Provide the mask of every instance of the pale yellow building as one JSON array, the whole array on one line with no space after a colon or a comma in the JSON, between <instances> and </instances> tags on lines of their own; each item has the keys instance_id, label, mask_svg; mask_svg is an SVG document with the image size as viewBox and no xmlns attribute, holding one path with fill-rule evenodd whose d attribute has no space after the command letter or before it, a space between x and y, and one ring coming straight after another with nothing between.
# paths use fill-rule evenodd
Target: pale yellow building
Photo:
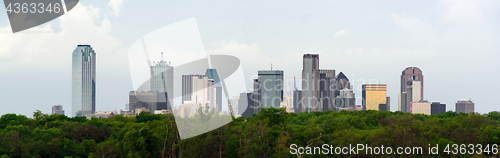
<instances>
[{"instance_id":1,"label":"pale yellow building","mask_svg":"<svg viewBox=\"0 0 500 158\"><path fill-rule=\"evenodd\" d=\"M387 90L387 85L385 84L366 84L362 85L362 94L363 102L365 106L366 110L379 110L379 105L382 104L386 104L387 102L387 93L386 88Z\"/></svg>"},{"instance_id":2,"label":"pale yellow building","mask_svg":"<svg viewBox=\"0 0 500 158\"><path fill-rule=\"evenodd\" d=\"M422 100L418 102L414 102L410 103L411 111L412 114L422 114L431 115L431 103L423 100Z\"/></svg>"}]
</instances>

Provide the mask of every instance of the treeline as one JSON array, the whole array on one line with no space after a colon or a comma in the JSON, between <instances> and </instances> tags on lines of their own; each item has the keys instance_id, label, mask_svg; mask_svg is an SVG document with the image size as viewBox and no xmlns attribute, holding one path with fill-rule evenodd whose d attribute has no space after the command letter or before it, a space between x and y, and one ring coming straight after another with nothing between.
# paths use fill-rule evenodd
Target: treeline
<instances>
[{"instance_id":1,"label":"treeline","mask_svg":"<svg viewBox=\"0 0 500 158\"><path fill-rule=\"evenodd\" d=\"M374 157L446 157L499 156L492 153L486 153L470 155L450 155L443 152L447 144L480 144L485 145L500 144L500 113L492 112L486 116L475 114L457 114L453 112L448 112L430 116L417 114L415 115L398 112L366 111L317 112L296 114L288 113L283 109L264 109L258 114L251 118L235 118L231 123L207 133L181 141L173 115L154 115L145 113L135 116L116 115L106 119L95 118L88 120L83 117L70 118L63 115L45 115L38 111L34 113L33 119L22 115L10 114L3 115L0 119L0 157L106 157L149 157L153 158L162 157ZM354 155L311 155L291 154L290 144L295 144L299 147L321 147L324 143L340 147L358 144L365 144L369 146L402 147L423 147L423 153L416 155L365 155L361 153ZM439 144L439 155L428 155L428 145ZM195 117L200 117L198 113Z\"/></svg>"}]
</instances>

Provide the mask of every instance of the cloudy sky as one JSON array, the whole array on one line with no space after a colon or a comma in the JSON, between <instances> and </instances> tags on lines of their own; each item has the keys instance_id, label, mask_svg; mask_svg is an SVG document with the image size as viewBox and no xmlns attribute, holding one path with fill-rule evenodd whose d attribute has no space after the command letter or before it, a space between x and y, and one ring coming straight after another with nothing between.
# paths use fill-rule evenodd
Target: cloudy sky
<instances>
[{"instance_id":1,"label":"cloudy sky","mask_svg":"<svg viewBox=\"0 0 500 158\"><path fill-rule=\"evenodd\" d=\"M71 54L77 44L91 44L97 55L97 100L96 110L121 110L128 99L128 92L133 89L128 63L128 48L142 36L164 26L190 18L195 17L206 54L227 54L237 56L241 61L249 91L251 78L255 78L258 70L269 70L272 62L274 69L285 70L285 79L292 81L295 75L299 79L302 69L302 53L320 53L320 68L344 72L354 86L358 103L361 102L361 85L365 83L384 83L388 85L388 94L391 98L391 111L397 110L397 95L399 91L401 70L409 66L420 67L424 74L424 100L439 101L447 104L447 110L454 110L457 99L471 99L476 105L476 111L482 113L500 110L495 97L500 94L499 74L500 43L500 1L378 1L316 1L312 2L296 1L207 1L189 2L153 1L149 2L124 0L83 1L67 14L45 24L16 34L12 34L5 9L0 7L0 114L13 113L30 116L37 109L50 114L52 105L61 104L68 115L71 111ZM164 58L175 63L176 59Z\"/></svg>"}]
</instances>

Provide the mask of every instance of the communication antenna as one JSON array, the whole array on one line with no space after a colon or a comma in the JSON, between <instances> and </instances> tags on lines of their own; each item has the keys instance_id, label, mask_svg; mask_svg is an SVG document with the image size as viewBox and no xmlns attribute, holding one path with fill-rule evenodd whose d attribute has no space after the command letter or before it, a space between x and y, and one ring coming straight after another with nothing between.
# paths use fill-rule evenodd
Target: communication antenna
<instances>
[{"instance_id":1,"label":"communication antenna","mask_svg":"<svg viewBox=\"0 0 500 158\"><path fill-rule=\"evenodd\" d=\"M164 58L163 53L162 51L161 53L161 60L162 62Z\"/></svg>"}]
</instances>

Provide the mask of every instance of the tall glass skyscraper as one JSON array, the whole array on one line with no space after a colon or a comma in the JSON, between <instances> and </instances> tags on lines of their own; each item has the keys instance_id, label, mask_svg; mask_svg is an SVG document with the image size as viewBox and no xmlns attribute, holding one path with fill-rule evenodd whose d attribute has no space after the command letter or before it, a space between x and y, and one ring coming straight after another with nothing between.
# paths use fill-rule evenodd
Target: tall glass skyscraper
<instances>
[{"instance_id":1,"label":"tall glass skyscraper","mask_svg":"<svg viewBox=\"0 0 500 158\"><path fill-rule=\"evenodd\" d=\"M152 74L150 82L150 89L151 91L165 94L166 91L166 96L164 101L160 99L160 102L166 102L167 107L161 107L166 109L171 107L171 102L173 98L173 80L174 68L168 63L162 59L158 62L154 64L156 65L152 66L151 67L151 72ZM160 110L162 109L157 109Z\"/></svg>"},{"instance_id":2,"label":"tall glass skyscraper","mask_svg":"<svg viewBox=\"0 0 500 158\"><path fill-rule=\"evenodd\" d=\"M94 51L90 45L78 45L72 54L72 116L84 116L87 114L91 114L95 113L96 83L95 84L96 74L96 55Z\"/></svg>"}]
</instances>

